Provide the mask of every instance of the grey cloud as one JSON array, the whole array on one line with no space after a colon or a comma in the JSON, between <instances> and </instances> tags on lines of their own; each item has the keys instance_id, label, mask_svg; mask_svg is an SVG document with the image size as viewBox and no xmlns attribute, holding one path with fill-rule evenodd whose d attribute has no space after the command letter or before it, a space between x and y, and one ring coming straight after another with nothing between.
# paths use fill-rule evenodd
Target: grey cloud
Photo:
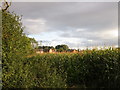
<instances>
[{"instance_id":1,"label":"grey cloud","mask_svg":"<svg viewBox=\"0 0 120 90\"><path fill-rule=\"evenodd\" d=\"M44 18L48 21L48 25L51 27L56 28L54 29L59 28L64 27L64 28L68 26L71 27L80 28L85 28L85 27L89 28L89 30L93 31L100 30L104 28L105 29L113 28L117 26L118 25L116 21L117 21L117 3L83 3L73 3L67 2L61 3L63 2L57 3L59 2L55 3L54 2L52 3L47 2L43 3L41 2L29 3L31 2L25 3L15 3L14 1L13 6L11 9L20 14L24 15L24 18L30 18L35 19L35 18L39 19L40 17ZM17 7L19 8L12 8L14 7L18 6Z\"/></svg>"},{"instance_id":2,"label":"grey cloud","mask_svg":"<svg viewBox=\"0 0 120 90\"><path fill-rule=\"evenodd\" d=\"M92 2L88 3L88 2L85 3L81 2L77 3L79 2L25 2L14 2L13 4L12 2L12 6L10 9L11 11L15 11L17 14L22 15L23 15L23 21L27 19L39 19L41 18L46 20L46 29L42 28L41 30L39 29L36 28L35 30L31 32L28 28L26 28L25 33L27 33L32 34L33 32L39 34L41 33L39 32L56 32L60 31L63 33L58 37L63 38L71 38L84 39L87 41L83 41L84 44L82 45L88 45L87 40L92 39L90 40L94 40L94 45L95 43L108 42L108 41L111 43L117 44L117 42L116 38L112 38L108 36L106 37L101 36L102 33L101 32L113 30L117 28L118 26L118 3L112 2L100 2L102 3ZM75 46L75 44L74 43L66 42L71 46ZM85 30L78 32L75 31L78 29L82 29L80 28L85 29ZM37 25L38 28L40 27L39 24L35 23L33 23L33 25ZM24 24L26 25L30 25L30 23L28 22Z\"/></svg>"},{"instance_id":3,"label":"grey cloud","mask_svg":"<svg viewBox=\"0 0 120 90\"><path fill-rule=\"evenodd\" d=\"M96 46L100 45L104 45L104 44L108 46L109 45L118 45L118 37L103 36L103 34L102 36L103 32L99 32L95 31L94 32L90 32L87 30L85 31L75 32L75 29L73 33L73 31L65 32L61 34L61 37L69 38L69 39L71 38L75 38L81 40L85 40L81 42L84 43L81 45L86 46L91 46L92 44L92 46L96 45ZM92 43L88 41L88 40L92 40Z\"/></svg>"}]
</instances>

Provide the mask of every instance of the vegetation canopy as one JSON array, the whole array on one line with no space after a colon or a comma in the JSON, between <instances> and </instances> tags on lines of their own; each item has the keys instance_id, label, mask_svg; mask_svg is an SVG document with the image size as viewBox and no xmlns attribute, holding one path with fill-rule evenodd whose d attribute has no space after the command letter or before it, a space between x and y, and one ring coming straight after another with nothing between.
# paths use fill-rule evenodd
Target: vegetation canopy
<instances>
[{"instance_id":1,"label":"vegetation canopy","mask_svg":"<svg viewBox=\"0 0 120 90\"><path fill-rule=\"evenodd\" d=\"M70 48L66 45L58 45L54 48L59 52L63 52L68 50Z\"/></svg>"},{"instance_id":2,"label":"vegetation canopy","mask_svg":"<svg viewBox=\"0 0 120 90\"><path fill-rule=\"evenodd\" d=\"M56 50L60 52L64 51L64 53L50 53L40 54L36 55L34 52L35 56L28 57L26 56L31 55L31 51L34 50L34 44L37 43L34 39L28 38L23 32L24 28L21 22L21 17L15 14L16 13L10 13L6 8L1 10L2 14L2 82L3 88L75 88L120 88L120 62L119 57L120 53L118 48L111 48L103 50L95 50L97 49L91 50L85 50L81 52L73 53L66 53L66 51L70 48L66 45L59 45L55 47ZM43 48L52 48L54 47L41 47Z\"/></svg>"}]
</instances>

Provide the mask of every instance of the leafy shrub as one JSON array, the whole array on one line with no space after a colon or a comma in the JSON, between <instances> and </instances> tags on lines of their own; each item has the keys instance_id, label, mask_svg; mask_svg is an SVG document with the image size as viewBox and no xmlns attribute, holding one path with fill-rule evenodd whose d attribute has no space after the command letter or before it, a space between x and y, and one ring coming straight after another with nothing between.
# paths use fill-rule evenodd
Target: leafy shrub
<instances>
[{"instance_id":1,"label":"leafy shrub","mask_svg":"<svg viewBox=\"0 0 120 90\"><path fill-rule=\"evenodd\" d=\"M23 87L27 88L31 87L48 88L57 88L61 87L63 88L76 86L75 87L83 88L87 87L91 88L92 87L105 87L110 88L115 87L119 87L120 81L120 70L119 66L120 62L118 58L119 55L118 50L119 49L108 49L106 50L97 50L89 51L87 50L82 53L84 54L76 53L64 53L52 54L46 53L48 54L43 54L29 58L25 58L17 61L15 60L14 59L12 63L6 63L9 64L9 70L6 69L8 68L3 67L3 70L4 68L6 72L3 73L5 77L3 77L3 86L6 87Z\"/></svg>"}]
</instances>

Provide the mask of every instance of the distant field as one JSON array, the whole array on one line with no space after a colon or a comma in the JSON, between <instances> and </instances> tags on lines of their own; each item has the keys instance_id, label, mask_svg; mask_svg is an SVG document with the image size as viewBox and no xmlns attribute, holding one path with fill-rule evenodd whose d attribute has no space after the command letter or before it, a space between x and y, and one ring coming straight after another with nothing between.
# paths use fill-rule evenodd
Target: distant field
<instances>
[{"instance_id":1,"label":"distant field","mask_svg":"<svg viewBox=\"0 0 120 90\"><path fill-rule=\"evenodd\" d=\"M120 52L119 54L118 49L108 49L104 50L86 50L80 53L47 53L36 55L31 56L24 59L18 60L13 60L12 62L8 63L10 62L5 63L10 66L9 67L7 70L4 66L3 69L3 86L6 87L11 87L28 88L32 87L45 88L65 88L69 87L74 88L83 88L110 87L119 87L120 89L120 63L119 58Z\"/></svg>"}]
</instances>

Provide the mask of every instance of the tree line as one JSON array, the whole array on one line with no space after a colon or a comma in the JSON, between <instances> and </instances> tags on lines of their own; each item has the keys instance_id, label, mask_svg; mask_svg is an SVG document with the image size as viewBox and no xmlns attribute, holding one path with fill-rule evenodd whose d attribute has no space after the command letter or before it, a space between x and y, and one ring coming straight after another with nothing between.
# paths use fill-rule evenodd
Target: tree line
<instances>
[{"instance_id":1,"label":"tree line","mask_svg":"<svg viewBox=\"0 0 120 90\"><path fill-rule=\"evenodd\" d=\"M58 52L64 52L69 50L69 49L68 45L62 44L63 45L58 45L54 47L52 46L38 46L38 49L44 49L42 50L46 51L50 49L55 50Z\"/></svg>"}]
</instances>

